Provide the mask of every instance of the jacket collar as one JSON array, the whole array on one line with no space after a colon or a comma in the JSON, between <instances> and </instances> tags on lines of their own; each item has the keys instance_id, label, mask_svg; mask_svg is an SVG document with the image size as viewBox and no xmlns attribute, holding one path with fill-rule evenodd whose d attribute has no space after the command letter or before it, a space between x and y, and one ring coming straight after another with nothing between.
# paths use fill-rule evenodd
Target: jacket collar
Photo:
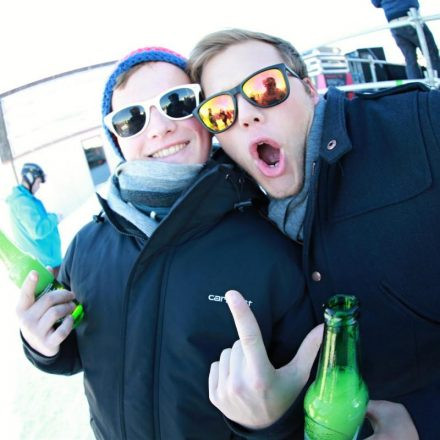
<instances>
[{"instance_id":1,"label":"jacket collar","mask_svg":"<svg viewBox=\"0 0 440 440\"><path fill-rule=\"evenodd\" d=\"M320 157L329 164L334 164L343 156L353 148L347 132L347 128L345 124L345 103L346 99L344 93L333 87L330 87L325 97L327 101L326 105L320 151Z\"/></svg>"},{"instance_id":2,"label":"jacket collar","mask_svg":"<svg viewBox=\"0 0 440 440\"><path fill-rule=\"evenodd\" d=\"M253 205L258 206L265 203L266 199L250 178L241 170L231 162L229 158L220 151L215 156L215 160L210 160L200 174L198 178L180 197L173 206L170 212L162 221L158 229L162 231L161 235L167 242L185 240L185 231L194 231L203 227L210 226L221 219L224 215L235 210L242 210ZM121 216L111 210L106 200L98 195L99 201L108 220L119 232L145 238L142 232Z\"/></svg>"}]
</instances>

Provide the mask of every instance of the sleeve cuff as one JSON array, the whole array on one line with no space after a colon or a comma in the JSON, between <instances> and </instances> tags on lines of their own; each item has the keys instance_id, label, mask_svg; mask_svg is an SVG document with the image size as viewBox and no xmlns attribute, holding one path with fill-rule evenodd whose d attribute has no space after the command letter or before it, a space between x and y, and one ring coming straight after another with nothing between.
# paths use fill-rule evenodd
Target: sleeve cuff
<instances>
[{"instance_id":1,"label":"sleeve cuff","mask_svg":"<svg viewBox=\"0 0 440 440\"><path fill-rule=\"evenodd\" d=\"M252 430L244 427L232 421L224 416L225 421L228 426L234 433L247 439L264 440L304 440L304 414L302 406L305 392L303 391L284 414L284 415L271 425L263 429L257 430Z\"/></svg>"}]
</instances>

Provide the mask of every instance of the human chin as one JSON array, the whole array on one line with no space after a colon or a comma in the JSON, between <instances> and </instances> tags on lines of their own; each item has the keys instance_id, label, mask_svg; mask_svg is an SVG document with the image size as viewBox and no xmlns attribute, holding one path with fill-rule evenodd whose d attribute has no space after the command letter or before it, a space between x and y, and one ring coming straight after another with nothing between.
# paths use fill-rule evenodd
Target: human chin
<instances>
[{"instance_id":1,"label":"human chin","mask_svg":"<svg viewBox=\"0 0 440 440\"><path fill-rule=\"evenodd\" d=\"M271 198L278 199L282 199L294 196L298 194L301 190L303 186L304 182L304 176L302 172L298 173L287 173L282 176L274 178L262 178L261 174L260 176L252 175L257 182L265 191Z\"/></svg>"}]
</instances>

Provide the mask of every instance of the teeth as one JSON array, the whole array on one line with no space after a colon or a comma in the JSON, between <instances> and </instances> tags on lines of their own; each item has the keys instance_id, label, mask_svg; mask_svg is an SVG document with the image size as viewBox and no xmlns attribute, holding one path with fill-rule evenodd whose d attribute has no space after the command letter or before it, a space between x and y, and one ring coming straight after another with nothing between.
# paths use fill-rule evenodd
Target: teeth
<instances>
[{"instance_id":1,"label":"teeth","mask_svg":"<svg viewBox=\"0 0 440 440\"><path fill-rule=\"evenodd\" d=\"M158 151L151 156L151 157L156 158L163 158L174 154L183 149L187 146L187 142L182 144L178 144Z\"/></svg>"},{"instance_id":2,"label":"teeth","mask_svg":"<svg viewBox=\"0 0 440 440\"><path fill-rule=\"evenodd\" d=\"M276 168L278 166L279 162L279 161L275 162L274 164L270 164L269 167Z\"/></svg>"}]
</instances>

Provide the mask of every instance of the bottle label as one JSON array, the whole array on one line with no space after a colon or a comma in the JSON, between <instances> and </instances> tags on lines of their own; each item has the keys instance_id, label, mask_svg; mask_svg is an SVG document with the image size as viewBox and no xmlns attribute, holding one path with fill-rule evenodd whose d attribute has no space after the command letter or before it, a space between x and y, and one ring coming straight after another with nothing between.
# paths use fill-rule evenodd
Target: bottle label
<instances>
[{"instance_id":1,"label":"bottle label","mask_svg":"<svg viewBox=\"0 0 440 440\"><path fill-rule=\"evenodd\" d=\"M359 426L352 438L342 433L339 433L333 430L322 427L317 434L304 432L304 440L357 440L360 429Z\"/></svg>"}]
</instances>

